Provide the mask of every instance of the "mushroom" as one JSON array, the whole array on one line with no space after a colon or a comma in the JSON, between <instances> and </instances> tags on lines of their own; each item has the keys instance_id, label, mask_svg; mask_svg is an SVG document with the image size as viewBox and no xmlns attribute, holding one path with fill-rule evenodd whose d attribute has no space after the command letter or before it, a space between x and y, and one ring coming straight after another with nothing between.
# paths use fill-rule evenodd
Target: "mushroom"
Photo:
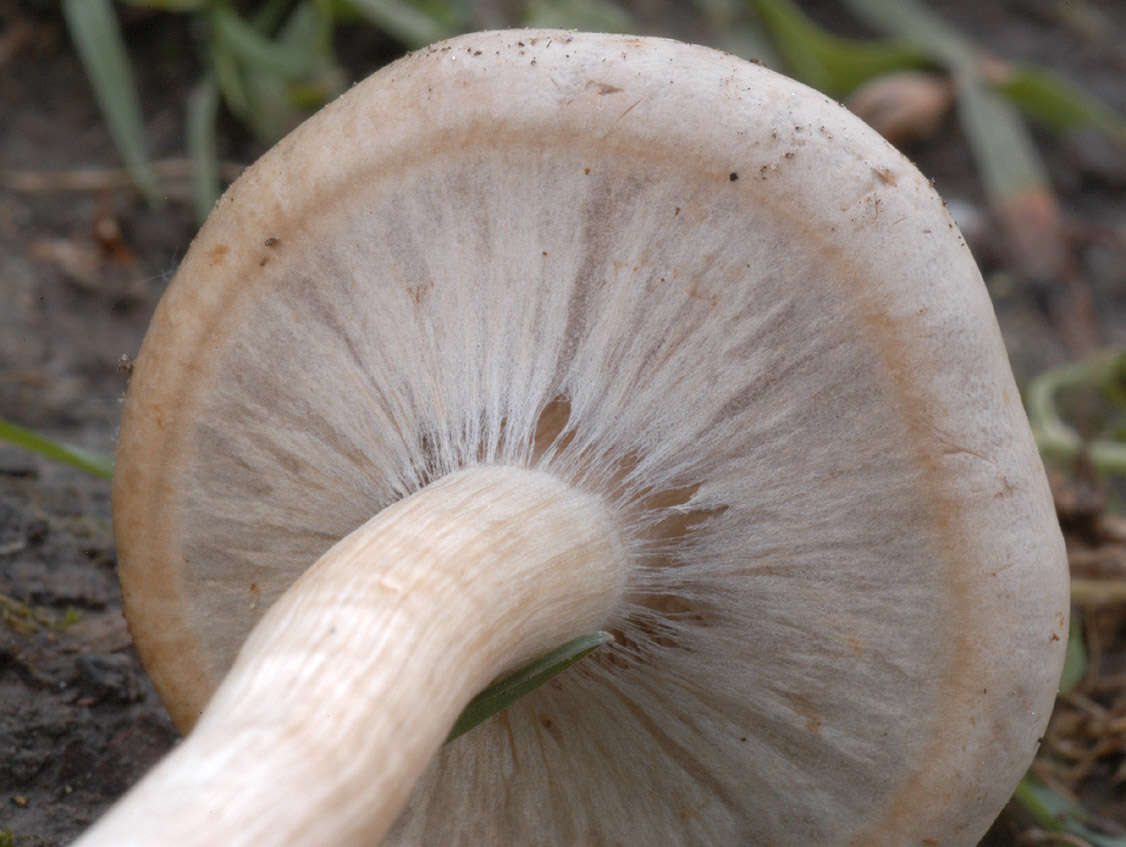
<instances>
[{"instance_id":1,"label":"mushroom","mask_svg":"<svg viewBox=\"0 0 1126 847\"><path fill-rule=\"evenodd\" d=\"M1030 762L1052 706L1067 634L1068 597L1063 547L1044 476L981 277L952 220L925 178L888 143L824 95L728 54L666 40L548 30L470 34L414 53L376 73L293 132L233 184L200 233L153 317L126 398L113 495L125 609L139 651L185 740L90 832L81 844L767 845L972 844L984 833ZM446 747L442 743L459 712L480 688L552 647L597 627L617 640Z\"/></svg>"}]
</instances>

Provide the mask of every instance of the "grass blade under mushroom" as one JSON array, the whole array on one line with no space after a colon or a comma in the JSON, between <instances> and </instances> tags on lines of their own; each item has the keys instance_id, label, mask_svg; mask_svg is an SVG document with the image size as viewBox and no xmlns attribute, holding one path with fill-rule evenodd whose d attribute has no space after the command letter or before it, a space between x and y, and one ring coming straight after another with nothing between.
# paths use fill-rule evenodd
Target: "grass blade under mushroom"
<instances>
[{"instance_id":1,"label":"grass blade under mushroom","mask_svg":"<svg viewBox=\"0 0 1126 847\"><path fill-rule=\"evenodd\" d=\"M447 738L449 742L472 729L490 717L541 686L598 648L613 640L613 635L599 631L580 636L566 643L481 692L466 707L455 723ZM25 428L0 419L0 441L6 441L51 459L107 479L112 478L113 468L112 455L54 441Z\"/></svg>"},{"instance_id":2,"label":"grass blade under mushroom","mask_svg":"<svg viewBox=\"0 0 1126 847\"><path fill-rule=\"evenodd\" d=\"M184 791L214 751L246 745L233 774L246 844L330 829L324 843L368 843L407 819L407 842L418 828L455 833L424 813L451 807L463 843L529 843L561 821L560 835L580 830L573 796L608 799L616 811L662 797L650 815L602 817L604 841L739 843L752 826L774 845L840 842L881 825L881 791L898 808L918 808L886 841L949 829L949 807L968 833L982 834L1029 763L1060 677L1067 599L1062 541L1021 409L993 400L1016 394L980 277L926 181L882 139L819 93L692 45L600 34L478 33L403 60L357 87L271 155L242 184L264 188L218 206L169 289L160 315L177 315L185 298L227 312L220 289L255 290L238 311L265 321L231 328L239 337L216 339L211 316L171 321L158 317L130 383L115 484L120 570L141 655L157 656L171 636L198 655L152 666L163 697L179 726L196 729L160 768L94 830L109 844L175 818L188 834L231 792L213 779ZM403 813L413 781L440 772L429 764L457 718L484 685L553 645L612 624L623 631L620 659L559 678L496 721L438 754L467 775L447 770L414 791L420 803ZM818 543L802 545L801 573L817 574L815 592L758 574L770 505L743 501L768 479L794 488L765 495L801 507L776 519L784 556L794 527L809 532L823 501L841 505ZM762 381L787 361L810 362L780 391L799 405L785 414L808 419L804 398L829 397L838 427L798 427L812 444L790 445L787 427L758 430ZM850 796L863 785L860 802L760 814L739 808L795 774L819 772L827 757L847 762L818 796ZM870 699L855 715L838 713L852 676L870 691L883 673L916 664L906 653L917 636L934 673L923 669L905 700ZM229 581L232 615L142 600L144 587ZM609 196L596 212L600 224L645 213L623 231L599 226L605 264L597 292L574 287L574 260L588 254L588 198ZM988 456L1013 482L1003 505L961 465L921 461L951 444ZM886 617L851 620L844 634L823 610L850 607L852 582L870 589L874 567L885 577L869 606L903 611L892 639ZM650 300L642 256L671 242L685 245L653 259L681 271L692 287L672 283ZM813 770L791 766L770 727L786 727L812 741ZM758 314L748 304L776 302L788 316L771 328L732 326L732 314ZM840 284L826 253L848 252L849 305L825 319ZM937 540L931 518L934 491L948 492L960 518ZM530 762L555 744L563 757L521 780L491 766ZM420 287L418 269L397 263L402 249L425 244L427 266L442 270ZM1011 521L1015 501L1042 522L1016 533L992 534L994 521ZM864 496L840 473L840 451L863 456ZM173 438L193 467L174 468L145 458ZM994 707L1020 725L997 747L993 722L971 720ZM1036 695L1032 709L1014 711L1005 699L1011 677ZM759 703L764 678L803 697L792 703ZM316 449L346 441L348 457L295 455L294 436ZM401 373L392 349L430 351L415 374ZM255 535L264 525L300 529L281 549ZM219 440L199 406L246 427ZM877 357L867 340L875 318L896 318ZM355 817L321 811L303 797L330 797L349 803ZM613 320L572 349L567 326ZM770 613L795 593L811 612L775 620ZM165 474L173 474L208 495L173 499ZM941 777L989 763L989 779L969 779L962 788ZM583 785L558 793L536 781L572 772ZM954 391L948 374L973 373L989 390ZM754 268L795 267L809 270L795 280L761 276ZM696 777L699 755L725 762L705 784ZM926 800L938 790L965 802L927 812ZM796 209L758 219L774 197L792 198ZM774 675L817 655L795 685ZM959 624L957 655L930 653ZM493 779L460 808L472 772ZM882 368L913 373L909 399ZM852 732L872 753L858 779ZM835 571L841 537L862 551ZM932 727L959 726L952 743L931 742ZM308 413L307 395L334 409L323 422ZM948 706L943 717L918 713L919 698ZM218 271L232 231L249 233ZM966 590L973 578L998 571L987 591ZM144 529L150 514L185 538ZM809 354L810 326L833 336ZM399 167L405 155L438 149L440 155ZM903 425L903 406L936 432ZM873 213L842 219L858 196ZM923 240L899 245L903 219ZM279 597L253 621L254 597ZM679 801L690 797L700 817L686 822ZM763 180L739 177L775 157ZM654 766L649 751L686 753ZM490 810L511 805L514 814L490 824ZM998 606L1019 592L1019 617ZM905 742L888 745L881 732L893 726ZM807 244L792 221L827 241ZM581 318L548 306L580 303ZM733 334L752 343L726 355ZM752 360L750 351L777 350L768 362ZM323 155L326 141L354 158ZM353 397L325 376L342 373ZM274 739L299 727L298 744ZM282 408L262 414L262 405L279 396Z\"/></svg>"},{"instance_id":3,"label":"grass blade under mushroom","mask_svg":"<svg viewBox=\"0 0 1126 847\"><path fill-rule=\"evenodd\" d=\"M601 646L613 640L611 633L599 631L577 637L485 690L470 702L455 723L446 739L447 743L472 729L490 717L550 680Z\"/></svg>"}]
</instances>

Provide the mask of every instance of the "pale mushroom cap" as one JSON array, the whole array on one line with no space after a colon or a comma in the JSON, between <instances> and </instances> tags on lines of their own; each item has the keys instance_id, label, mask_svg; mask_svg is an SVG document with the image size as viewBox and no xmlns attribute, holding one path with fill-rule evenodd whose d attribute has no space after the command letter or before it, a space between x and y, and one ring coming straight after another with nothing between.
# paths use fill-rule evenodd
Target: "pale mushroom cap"
<instances>
[{"instance_id":1,"label":"pale mushroom cap","mask_svg":"<svg viewBox=\"0 0 1126 847\"><path fill-rule=\"evenodd\" d=\"M604 498L630 545L626 600L607 623L620 641L442 751L399 820L391 844L971 844L983 834L1029 763L1053 702L1067 631L1066 559L1052 504L981 276L944 206L917 170L874 132L823 95L731 55L665 40L558 32L472 34L410 55L357 86L277 145L227 193L197 239L156 314L130 385L113 494L127 612L140 652L177 723L190 727L257 618L318 555L377 511L449 471L482 462L537 466ZM552 433L567 420L551 449L532 448L537 426Z\"/></svg>"}]
</instances>

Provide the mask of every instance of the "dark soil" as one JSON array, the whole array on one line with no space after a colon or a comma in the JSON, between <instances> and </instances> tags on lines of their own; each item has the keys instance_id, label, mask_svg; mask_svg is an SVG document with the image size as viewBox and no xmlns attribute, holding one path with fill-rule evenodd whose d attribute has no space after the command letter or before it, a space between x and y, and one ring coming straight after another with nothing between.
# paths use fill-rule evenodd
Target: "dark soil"
<instances>
[{"instance_id":1,"label":"dark soil","mask_svg":"<svg viewBox=\"0 0 1126 847\"><path fill-rule=\"evenodd\" d=\"M80 191L51 190L51 173L86 168L113 169L120 161L52 4L0 0L0 416L67 442L109 451L113 446L129 357L137 352L149 316L196 228L183 186L169 179L170 198L161 209L150 209L127 185ZM136 657L120 612L107 483L0 443L0 844L57 845L72 840L176 741L177 736ZM953 118L935 136L906 150L968 222L967 231L989 281L1020 382L1047 367L1075 359L1090 348L1126 344L1126 157L1101 136L1038 136L1062 204L1074 281L1021 280L987 211L970 156ZM1050 66L1126 113L1126 4L1097 3L1111 25L1089 33L1059 17L1067 3L933 0L933 7L1001 56ZM199 70L194 34L182 16L126 13L126 34L139 77L153 158L183 157L183 105ZM346 50L357 75L390 58L391 47L379 37L352 34ZM221 157L247 163L261 150L233 121L223 125ZM649 18L674 22L664 33L690 36L696 26L674 3L645 3ZM1027 822L1010 812L991 835L991 845L1012 844ZM1121 614L1111 620L1107 655L1125 668ZM1084 784L1085 796L1122 800L1122 785L1107 778L1098 790ZM807 4L828 24L842 17L831 2ZM854 22L844 21L845 32L864 33Z\"/></svg>"}]
</instances>

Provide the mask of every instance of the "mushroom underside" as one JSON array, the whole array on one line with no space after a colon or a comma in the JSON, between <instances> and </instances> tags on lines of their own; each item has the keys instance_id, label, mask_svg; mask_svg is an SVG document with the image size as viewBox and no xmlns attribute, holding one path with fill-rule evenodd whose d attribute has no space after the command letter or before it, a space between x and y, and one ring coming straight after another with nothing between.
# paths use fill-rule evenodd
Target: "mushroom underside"
<instances>
[{"instance_id":1,"label":"mushroom underside","mask_svg":"<svg viewBox=\"0 0 1126 847\"><path fill-rule=\"evenodd\" d=\"M143 653L177 652L185 661L153 675L181 726L191 724L258 617L328 547L382 509L452 472L483 463L535 467L603 499L628 545L626 595L606 623L618 641L452 745L435 759L387 843L494 844L499 819L511 844L897 843L917 835L912 807L924 794L963 811L935 843L978 837L1003 799L996 788L1025 767L1048 708L1065 606L1036 586L1060 545L1051 525L1043 483L972 261L925 245L917 262L873 255L884 242L845 251L830 222L720 155L574 134L549 144L500 129L487 146L427 138L424 156L379 157L318 194L315 207L239 224L256 244L219 271L245 280L193 330L209 340L184 364L162 365L183 381L179 429L164 447L160 528L150 557L174 564L150 568L124 561L125 599L135 607L160 568L175 570L161 626L133 623ZM890 192L884 208L919 206L917 230L947 225L938 203L868 175L867 189ZM211 227L193 249L194 262L226 263L223 236Z\"/></svg>"}]
</instances>

